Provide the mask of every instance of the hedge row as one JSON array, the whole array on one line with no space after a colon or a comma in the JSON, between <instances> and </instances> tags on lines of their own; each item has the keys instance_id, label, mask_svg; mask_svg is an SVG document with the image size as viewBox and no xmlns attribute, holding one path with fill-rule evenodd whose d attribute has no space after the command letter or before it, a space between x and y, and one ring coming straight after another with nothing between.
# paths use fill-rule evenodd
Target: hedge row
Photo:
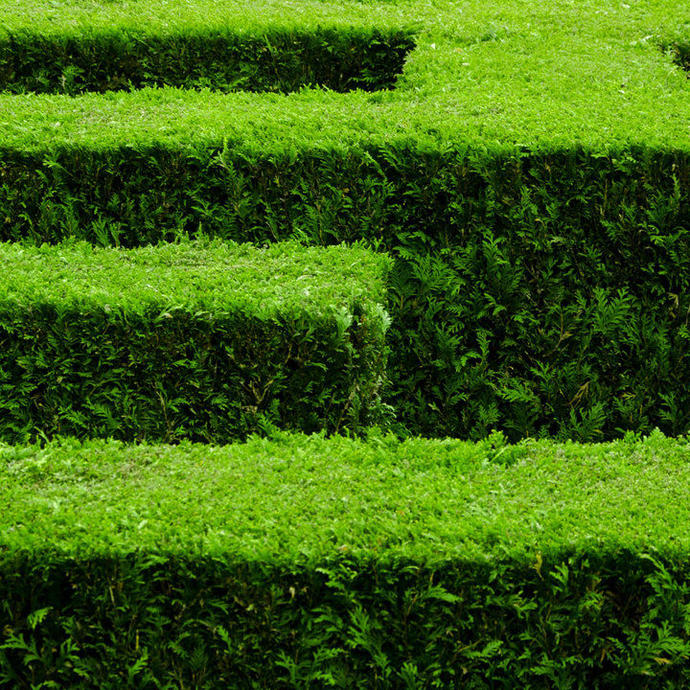
<instances>
[{"instance_id":1,"label":"hedge row","mask_svg":"<svg viewBox=\"0 0 690 690\"><path fill-rule=\"evenodd\" d=\"M477 445L454 441L396 441L375 432L367 441L282 435L237 446L124 446L111 441L80 446L73 441L0 451L0 588L0 683L18 687L48 683L62 687L508 687L685 687L690 681L687 618L690 595L688 584L690 443L655 434L593 446L532 441L509 447L499 433Z\"/></svg>"},{"instance_id":2,"label":"hedge row","mask_svg":"<svg viewBox=\"0 0 690 690\"><path fill-rule=\"evenodd\" d=\"M690 332L687 325L690 308L690 155L629 148L602 156L583 150L538 153L449 149L430 151L407 145L249 155L238 147L183 149L172 147L100 149L93 146L44 154L1 152L0 225L3 238L57 241L70 234L97 243L130 246L175 238L180 232L205 233L229 239L262 243L296 236L314 245L361 240L395 255L387 308L392 317L389 401L396 406L401 429L414 433L478 438L498 427L514 439L529 435L594 440L616 437L628 429L648 431L655 426L672 435L690 430Z\"/></svg>"},{"instance_id":3,"label":"hedge row","mask_svg":"<svg viewBox=\"0 0 690 690\"><path fill-rule=\"evenodd\" d=\"M682 4L670 0L605 6L547 2L538 12L525 11L525 2L438 4L305 2L297 4L249 3L246 36L289 32L302 23L310 35L322 25L337 33L402 30L414 18L417 44L394 91L371 94L305 90L291 95L196 92L167 89L76 97L0 95L0 236L53 241L73 234L98 243L130 246L190 232L261 242L297 236L314 245L361 239L396 256L388 306L396 325L389 336L395 352L387 400L398 409L401 432L480 437L496 426L515 439L527 435L600 439L657 426L671 434L690 430L688 327L689 292L687 78L658 48L666 40L678 45L685 29ZM132 36L145 25L150 37L222 31L241 35L235 3L91 2L63 5L37 0L32 11L9 0L0 0L6 31L46 37L117 32Z\"/></svg>"},{"instance_id":4,"label":"hedge row","mask_svg":"<svg viewBox=\"0 0 690 690\"><path fill-rule=\"evenodd\" d=\"M215 242L186 243L133 250L96 249L84 243L36 248L12 244L0 245L3 276L0 285L0 439L13 443L64 433L82 437L109 436L125 440L158 439L173 441L182 438L221 442L274 426L304 431L357 429L380 418L379 390L385 378L385 336L388 320L383 308L388 257L355 247L305 248L290 242L265 249Z\"/></svg>"},{"instance_id":5,"label":"hedge row","mask_svg":"<svg viewBox=\"0 0 690 690\"><path fill-rule=\"evenodd\" d=\"M42 34L30 29L0 34L0 90L21 93L25 92L78 94L87 91L99 92L165 86L192 88L208 87L222 91L246 90L290 92L305 86L324 86L340 92L358 88L371 91L392 88L414 43L410 32L398 30L387 33L372 29L323 29L307 33L296 28L290 31L269 31L255 35L237 34L227 30L196 30L166 35L162 33L151 35L111 30L87 33Z\"/></svg>"}]
</instances>

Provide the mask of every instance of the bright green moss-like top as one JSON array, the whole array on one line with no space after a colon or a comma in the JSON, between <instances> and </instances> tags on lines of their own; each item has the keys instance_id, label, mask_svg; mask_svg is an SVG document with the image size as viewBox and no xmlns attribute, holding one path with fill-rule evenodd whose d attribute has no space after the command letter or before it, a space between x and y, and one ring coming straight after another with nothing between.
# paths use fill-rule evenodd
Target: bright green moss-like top
<instances>
[{"instance_id":1,"label":"bright green moss-like top","mask_svg":"<svg viewBox=\"0 0 690 690\"><path fill-rule=\"evenodd\" d=\"M29 247L10 243L0 244L0 265L4 266L0 288L0 305L21 305L31 308L44 304L76 309L101 308L140 312L151 305L215 312L242 311L263 318L290 312L324 314L344 308L351 309L355 303L380 304L385 300L385 277L389 263L388 257L357 247L308 248L292 242L275 244L265 248L214 241L171 244L128 250L94 248L85 242L58 246Z\"/></svg>"},{"instance_id":2,"label":"bright green moss-like top","mask_svg":"<svg viewBox=\"0 0 690 690\"><path fill-rule=\"evenodd\" d=\"M0 97L0 145L30 149L67 145L134 145L163 141L232 143L251 150L283 152L308 145L331 147L405 139L430 147L453 141L481 147L548 149L576 146L598 150L634 145L688 149L687 111L690 91L686 74L662 48L688 40L690 25L683 4L669 0L546 1L511 0L504 2L310 2L132 2L111 3L1 2L2 25L11 32L26 30L42 33L116 31L145 34L222 30L239 35L294 28L305 32L325 27L344 31L372 27L414 30L417 43L393 92L370 94L325 94L308 90L285 96L193 93L171 90L118 94L108 98Z\"/></svg>"},{"instance_id":3,"label":"bright green moss-like top","mask_svg":"<svg viewBox=\"0 0 690 690\"><path fill-rule=\"evenodd\" d=\"M533 563L536 554L626 549L671 554L688 554L690 510L686 498L690 472L690 444L684 439L670 440L657 431L643 441L626 440L598 445L526 441L517 446L506 446L494 439L476 444L448 440L400 442L374 434L368 441L287 435L223 447L195 445L127 447L110 441L80 445L69 440L39 448L0 447L0 552L21 549L57 551L67 555L80 556L135 552L221 555L242 560L303 563L343 554L377 559L401 556L423 561L450 559L484 560L508 557Z\"/></svg>"}]
</instances>

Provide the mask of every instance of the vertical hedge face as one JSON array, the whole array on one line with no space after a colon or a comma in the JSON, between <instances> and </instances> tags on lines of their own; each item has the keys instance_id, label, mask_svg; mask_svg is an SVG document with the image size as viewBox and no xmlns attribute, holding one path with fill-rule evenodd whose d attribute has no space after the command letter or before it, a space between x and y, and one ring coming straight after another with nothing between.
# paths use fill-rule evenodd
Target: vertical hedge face
<instances>
[{"instance_id":1,"label":"vertical hedge face","mask_svg":"<svg viewBox=\"0 0 690 690\"><path fill-rule=\"evenodd\" d=\"M686 42L678 43L667 46L663 46L666 50L670 50L673 56L674 61L678 66L687 71L690 71L690 43Z\"/></svg>"},{"instance_id":2,"label":"vertical hedge face","mask_svg":"<svg viewBox=\"0 0 690 690\"><path fill-rule=\"evenodd\" d=\"M326 677L335 687L398 688L413 682L428 687L486 687L486 679L507 687L518 684L545 688L570 684L598 687L662 683L681 688L689 680L686 666L679 660L688 650L678 609L689 604L682 571L655 570L642 560L629 560L629 571L622 575L619 566L573 557L543 565L542 577L526 569L449 566L437 569L402 562L391 568L379 563L363 564L344 557L309 568L273 568L267 565L226 563L215 559L188 560L134 555L124 559L7 561L14 569L0 581L0 594L12 597L14 617L1 616L7 632L0 655L0 677L11 683L46 682L76 686L88 679L88 685L116 689L128 682L144 687L171 684L208 688L318 686ZM39 653L33 659L27 652L33 644Z\"/></svg>"},{"instance_id":3,"label":"vertical hedge face","mask_svg":"<svg viewBox=\"0 0 690 690\"><path fill-rule=\"evenodd\" d=\"M307 320L282 319L260 321L244 316L232 318L198 318L182 312L162 321L157 311L135 319L105 314L85 315L38 307L30 314L0 314L0 388L2 392L0 438L13 443L44 436L112 437L128 441L157 440L172 442L185 438L205 442L227 442L271 426L308 432L356 430L377 419L376 400L384 375L383 342L360 321L343 337L338 336L335 322L311 323Z\"/></svg>"},{"instance_id":4,"label":"vertical hedge face","mask_svg":"<svg viewBox=\"0 0 690 690\"><path fill-rule=\"evenodd\" d=\"M0 90L15 93L63 93L73 96L88 91L100 92L156 87L209 88L220 91L291 92L305 86L320 86L341 92L357 89L372 91L392 88L414 43L411 33L406 31L346 30L329 29L306 32L296 28L290 31L267 30L265 34L241 36L220 31L183 32L178 35L150 35L112 31L90 35L45 35L27 30L0 36Z\"/></svg>"},{"instance_id":5,"label":"vertical hedge face","mask_svg":"<svg viewBox=\"0 0 690 690\"><path fill-rule=\"evenodd\" d=\"M31 155L3 154L5 183L0 192L5 237L55 241L71 232L97 243L131 246L200 231L231 239L273 242L295 234L316 245L364 240L395 255L388 308L392 316L389 400L395 405L402 429L419 434L481 437L496 427L515 439L527 435L551 435L587 440L615 437L627 429L647 431L657 426L672 435L686 431L690 424L687 312L690 265L687 156L632 150L601 159L582 152L507 157L381 149L345 154L311 153L290 160L235 157L231 151L203 151L193 156L163 148L149 151L63 152L51 164Z\"/></svg>"}]
</instances>

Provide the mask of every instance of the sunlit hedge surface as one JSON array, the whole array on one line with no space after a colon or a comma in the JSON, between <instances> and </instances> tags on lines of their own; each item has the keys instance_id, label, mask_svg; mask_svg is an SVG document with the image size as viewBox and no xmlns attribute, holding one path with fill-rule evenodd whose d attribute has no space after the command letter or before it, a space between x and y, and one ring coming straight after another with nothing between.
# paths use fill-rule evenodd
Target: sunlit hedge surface
<instances>
[{"instance_id":1,"label":"sunlit hedge surface","mask_svg":"<svg viewBox=\"0 0 690 690\"><path fill-rule=\"evenodd\" d=\"M480 443L412 440L402 443L375 433L367 441L283 435L236 446L124 446L112 441L0 449L0 678L1 683L18 687L50 682L61 687L311 687L530 687L685 687L689 682L686 610L690 604L688 583L690 444L660 435L596 446L531 441L510 447L499 433Z\"/></svg>"}]
</instances>

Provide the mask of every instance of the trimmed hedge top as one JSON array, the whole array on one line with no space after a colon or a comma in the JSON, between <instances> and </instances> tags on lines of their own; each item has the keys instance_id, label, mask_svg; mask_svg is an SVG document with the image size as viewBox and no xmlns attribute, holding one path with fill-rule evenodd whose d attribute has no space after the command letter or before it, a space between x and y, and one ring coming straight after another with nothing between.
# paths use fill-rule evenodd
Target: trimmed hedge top
<instances>
[{"instance_id":1,"label":"trimmed hedge top","mask_svg":"<svg viewBox=\"0 0 690 690\"><path fill-rule=\"evenodd\" d=\"M390 262L387 256L356 246L348 247L308 248L293 242L278 243L262 249L251 245L202 240L128 250L95 248L84 241L55 246L33 247L10 243L0 244L0 263L3 267L3 278L0 287L0 306L10 304L34 308L46 302L61 308L120 310L130 313L143 313L152 306L215 312L236 311L250 313L256 318L267 318L284 313L330 314L356 303L385 303L385 278Z\"/></svg>"},{"instance_id":2,"label":"trimmed hedge top","mask_svg":"<svg viewBox=\"0 0 690 690\"><path fill-rule=\"evenodd\" d=\"M134 33L140 35L154 35L215 30L246 36L260 34L272 29L290 30L299 27L308 31L326 28L367 29L375 25L380 29L390 29L402 26L419 27L420 23L415 18L387 3L370 4L350 1L343 3L303 0L297 4L272 0L254 0L248 3L235 0L178 0L173 3L162 0L145 1L139 0L80 0L76 2L55 2L51 0L31 0L18 3L13 0L0 0L1 33L7 36L21 32L57 36L70 35L77 36L102 34L106 32Z\"/></svg>"},{"instance_id":3,"label":"trimmed hedge top","mask_svg":"<svg viewBox=\"0 0 690 690\"><path fill-rule=\"evenodd\" d=\"M486 3L476 0L468 3L299 3L184 3L87 3L59 6L41 2L17 10L16 3L2 3L3 24L9 32L74 33L88 25L91 32L136 30L141 33L209 30L222 24L229 33L263 35L272 27L335 28L415 29L418 41L394 93L339 95L307 92L272 99L236 94L223 98L171 91L124 94L106 100L37 99L33 96L0 98L1 146L54 148L61 145L128 144L191 140L219 143L226 137L256 151L280 152L313 143L331 147L355 142L378 143L404 138L436 147L443 142L458 141L490 148L559 149L565 147L605 149L636 145L689 149L686 118L690 84L670 49L665 55L661 47L676 44L688 33L683 4L667 0L644 3L596 2Z\"/></svg>"},{"instance_id":4,"label":"trimmed hedge top","mask_svg":"<svg viewBox=\"0 0 690 690\"><path fill-rule=\"evenodd\" d=\"M596 445L526 441L509 447L498 434L478 444L449 440L396 440L372 432L368 441L283 434L271 440L252 438L245 444L217 447L196 445L166 446L125 446L115 442L93 442L83 445L67 440L38 447L0 447L0 461L0 552L53 551L77 558L142 551L155 554L216 555L231 560L306 563L334 556L350 556L376 560L407 556L417 561L513 559L534 565L536 553L548 557L583 551L587 553L650 550L668 555L689 554L687 485L690 480L690 444L687 439L670 440L657 431L639 442L632 435L618 442Z\"/></svg>"}]
</instances>

